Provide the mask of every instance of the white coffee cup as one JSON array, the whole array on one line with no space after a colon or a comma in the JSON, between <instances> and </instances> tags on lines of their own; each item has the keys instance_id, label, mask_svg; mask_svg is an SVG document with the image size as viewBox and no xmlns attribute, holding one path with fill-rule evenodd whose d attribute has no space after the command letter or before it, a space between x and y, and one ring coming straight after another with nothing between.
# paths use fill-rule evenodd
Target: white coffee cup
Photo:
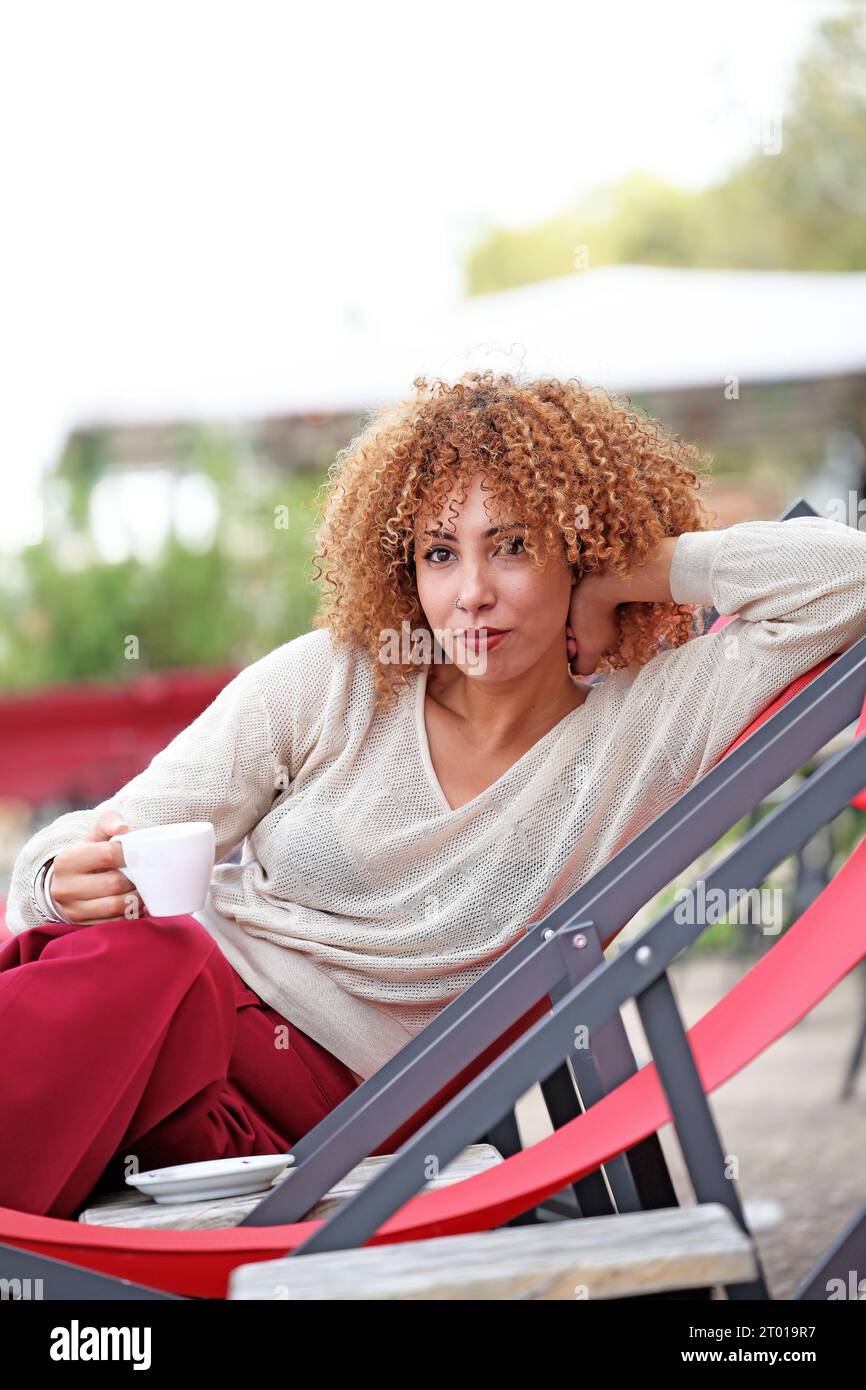
<instances>
[{"instance_id":1,"label":"white coffee cup","mask_svg":"<svg viewBox=\"0 0 866 1390\"><path fill-rule=\"evenodd\" d=\"M125 863L123 871L139 892L150 916L168 917L192 913L205 907L215 856L216 840L213 824L207 821L191 821L124 832L109 837L122 843Z\"/></svg>"}]
</instances>

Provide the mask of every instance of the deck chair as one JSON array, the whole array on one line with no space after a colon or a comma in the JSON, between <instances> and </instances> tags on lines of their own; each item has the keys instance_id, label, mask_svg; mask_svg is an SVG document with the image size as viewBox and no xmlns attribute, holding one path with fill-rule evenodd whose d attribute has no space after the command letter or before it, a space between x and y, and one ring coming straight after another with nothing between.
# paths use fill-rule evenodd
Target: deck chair
<instances>
[{"instance_id":1,"label":"deck chair","mask_svg":"<svg viewBox=\"0 0 866 1390\"><path fill-rule=\"evenodd\" d=\"M668 1119L663 1094L646 1068L637 1074L617 1013L631 988L646 1019L662 1018L663 1057L669 1058L668 1037L694 1094L672 1106L675 1126L686 1153L699 1201L711 1206L708 1190L746 1227L732 1183L720 1184L714 1167L718 1143L704 1095L802 1016L802 998L791 996L774 1035L747 1033L752 1053L709 1054L707 1076L688 1075L689 1046L677 1039L675 1010L664 970L684 944L682 929L658 920L649 930L659 942L652 970L633 944L616 960L604 962L603 951L638 908L831 737L857 718L866 685L866 639L792 684L739 739L711 771L565 902L544 916L477 981L292 1151L297 1165L290 1180L271 1192L239 1228L191 1233L106 1231L0 1209L0 1237L9 1242L4 1263L21 1271L25 1248L51 1272L57 1289L83 1276L102 1292L85 1296L114 1297L134 1273L155 1291L222 1297L229 1272L246 1261L264 1261L294 1251L310 1257L372 1240L381 1243L484 1230L511 1220L571 1186L576 1200L570 1209L549 1214L592 1216L602 1162L620 1214L666 1205L665 1198L641 1202L641 1148ZM585 1106L530 1151L513 1153L496 1170L410 1202L426 1179L418 1155L434 1153L443 1164L483 1127L491 1132L528 1087L557 1073L568 1056ZM326 1223L299 1220L319 1194L408 1117L416 1120L414 1133L379 1177ZM801 830L813 834L814 804L798 796L793 820L788 805L755 829L740 848L778 863ZM863 739L824 767L819 777L832 815L866 783ZM568 1026L576 1008L596 1033L591 1056L575 1056ZM819 901L831 909L848 876L841 870ZM418 1101L433 1098L431 1118L417 1128ZM458 1083L441 1106L443 1077ZM846 868L854 876L863 869L858 850ZM467 1057L476 1059L475 1077L465 1084ZM742 874L742 862L731 857L723 866ZM761 1278L739 1287L766 1291ZM122 1277L101 1281L97 1270ZM705 1057L695 1049L691 1068ZM722 1003L734 1008L734 990Z\"/></svg>"}]
</instances>

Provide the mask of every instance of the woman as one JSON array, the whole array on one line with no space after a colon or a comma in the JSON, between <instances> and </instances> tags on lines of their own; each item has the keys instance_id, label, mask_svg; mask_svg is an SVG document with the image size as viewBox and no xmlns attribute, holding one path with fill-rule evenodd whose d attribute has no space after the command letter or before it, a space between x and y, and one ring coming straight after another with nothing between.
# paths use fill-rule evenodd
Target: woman
<instances>
[{"instance_id":1,"label":"woman","mask_svg":"<svg viewBox=\"0 0 866 1390\"><path fill-rule=\"evenodd\" d=\"M0 950L0 1022L6 1047L0 1094L6 1124L0 1143L0 1204L55 1215L72 1214L100 1181L116 1183L121 1167L284 1150L469 984L536 919L583 881L706 771L748 723L790 680L866 633L866 536L833 520L753 521L714 531L699 495L702 455L626 404L569 380L520 381L486 372L449 384L416 379L414 396L378 412L338 458L329 478L315 567L328 586L313 628L246 667L197 718L106 804L61 816L30 839L14 865L8 914L15 938ZM245 836L242 862L216 864L206 909L189 917L150 919L125 874L115 830L199 818L215 823L218 860ZM700 606L740 616L722 631L690 640Z\"/></svg>"}]
</instances>

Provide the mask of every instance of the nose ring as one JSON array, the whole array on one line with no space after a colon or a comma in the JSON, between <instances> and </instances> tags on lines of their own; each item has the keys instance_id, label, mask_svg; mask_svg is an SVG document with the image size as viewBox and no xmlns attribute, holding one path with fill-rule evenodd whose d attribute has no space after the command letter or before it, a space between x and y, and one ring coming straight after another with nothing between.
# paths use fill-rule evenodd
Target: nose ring
<instances>
[{"instance_id":1,"label":"nose ring","mask_svg":"<svg viewBox=\"0 0 866 1390\"><path fill-rule=\"evenodd\" d=\"M454 606L455 608L459 606L459 597L456 597L454 601Z\"/></svg>"}]
</instances>

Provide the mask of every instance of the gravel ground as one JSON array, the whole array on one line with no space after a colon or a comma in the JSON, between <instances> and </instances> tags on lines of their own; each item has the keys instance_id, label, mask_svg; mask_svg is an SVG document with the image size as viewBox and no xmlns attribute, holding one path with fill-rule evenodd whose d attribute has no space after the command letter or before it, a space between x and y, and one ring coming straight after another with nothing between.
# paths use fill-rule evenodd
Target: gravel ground
<instances>
[{"instance_id":1,"label":"gravel ground","mask_svg":"<svg viewBox=\"0 0 866 1390\"><path fill-rule=\"evenodd\" d=\"M739 1168L737 1187L741 1201L771 1200L782 1207L782 1221L773 1228L754 1233L771 1297L790 1300L796 1287L850 1218L866 1203L866 1058L852 1096L847 1102L839 1099L847 1063L854 1046L866 996L866 975L863 965L849 975L785 1036L711 1095L711 1107L725 1154L737 1157ZM692 954L675 962L670 975L686 1027L692 1025L739 979L751 963L724 954ZM694 1197L672 1125L668 1124L659 1132L679 1201L690 1204ZM526 1144L551 1131L536 1087L519 1102L519 1123ZM638 1066L645 1064L648 1054L633 1004L623 1014ZM866 1268L857 1275L866 1280Z\"/></svg>"}]
</instances>

